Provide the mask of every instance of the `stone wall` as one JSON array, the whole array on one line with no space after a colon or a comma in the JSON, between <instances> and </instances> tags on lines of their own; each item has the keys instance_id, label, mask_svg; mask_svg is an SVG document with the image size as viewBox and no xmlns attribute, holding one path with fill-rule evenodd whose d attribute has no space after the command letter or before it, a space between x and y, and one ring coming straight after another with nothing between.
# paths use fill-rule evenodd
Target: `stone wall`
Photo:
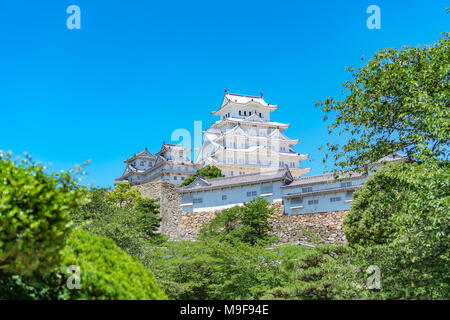
<instances>
[{"instance_id":1,"label":"stone wall","mask_svg":"<svg viewBox=\"0 0 450 320\"><path fill-rule=\"evenodd\" d=\"M181 200L181 195L175 192L174 190L177 186L168 182L158 181L136 186L144 197L156 199L160 205L160 213L161 220L159 232L168 236L172 240L179 238L179 222L183 212L180 206Z\"/></svg>"},{"instance_id":2,"label":"stone wall","mask_svg":"<svg viewBox=\"0 0 450 320\"><path fill-rule=\"evenodd\" d=\"M316 243L345 243L346 241L344 233L342 229L342 222L346 215L347 211L338 211L318 213L298 215L289 215L283 214L283 206L280 204L275 204L275 212L274 210L275 219L270 221L275 233L281 242L300 241L304 241Z\"/></svg>"},{"instance_id":3,"label":"stone wall","mask_svg":"<svg viewBox=\"0 0 450 320\"><path fill-rule=\"evenodd\" d=\"M342 228L342 223L347 211L340 211L298 215L287 215L283 214L283 205L280 203L275 203L274 219L269 221L274 230L274 234L277 235L281 242L300 241L304 241L316 243L342 243L346 241ZM183 212L180 206L181 200L181 196L173 190L178 186L162 181L159 181L137 186L143 196L156 199L160 202L160 215L162 219L161 223L160 232L169 236L170 239L175 239L194 240L197 238L200 228L204 223L208 223L215 216L215 212Z\"/></svg>"}]
</instances>

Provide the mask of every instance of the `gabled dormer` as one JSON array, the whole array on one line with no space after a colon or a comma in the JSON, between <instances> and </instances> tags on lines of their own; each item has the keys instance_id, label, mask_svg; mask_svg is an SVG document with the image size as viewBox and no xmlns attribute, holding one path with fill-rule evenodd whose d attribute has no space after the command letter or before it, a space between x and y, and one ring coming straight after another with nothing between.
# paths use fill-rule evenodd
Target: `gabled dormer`
<instances>
[{"instance_id":1,"label":"gabled dormer","mask_svg":"<svg viewBox=\"0 0 450 320\"><path fill-rule=\"evenodd\" d=\"M266 121L270 121L270 113L276 110L279 107L276 105L272 105L266 102L263 98L262 92L259 96L243 95L230 93L225 89L225 94L220 108L217 110L211 113L215 115L220 116L222 120L229 118L239 118L243 119L255 114Z\"/></svg>"},{"instance_id":2,"label":"gabled dormer","mask_svg":"<svg viewBox=\"0 0 450 320\"><path fill-rule=\"evenodd\" d=\"M126 163L139 170L146 170L154 166L157 158L152 154L148 151L147 146L145 149L137 153L131 157L124 161L124 163Z\"/></svg>"},{"instance_id":3,"label":"gabled dormer","mask_svg":"<svg viewBox=\"0 0 450 320\"><path fill-rule=\"evenodd\" d=\"M206 186L210 186L211 185L207 180L207 179L201 176L197 175L194 181L187 186L185 187L187 188L202 187Z\"/></svg>"}]
</instances>

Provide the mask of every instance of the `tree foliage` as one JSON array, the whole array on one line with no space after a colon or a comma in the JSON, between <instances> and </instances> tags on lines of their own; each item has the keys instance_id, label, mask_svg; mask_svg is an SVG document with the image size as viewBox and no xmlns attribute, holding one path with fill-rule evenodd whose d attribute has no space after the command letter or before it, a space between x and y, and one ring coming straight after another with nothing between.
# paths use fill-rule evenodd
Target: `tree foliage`
<instances>
[{"instance_id":1,"label":"tree foliage","mask_svg":"<svg viewBox=\"0 0 450 320\"><path fill-rule=\"evenodd\" d=\"M344 221L343 226L348 241L353 244L369 245L374 244L384 244L398 237L399 232L411 232L412 222L418 228L422 228L422 233L430 223L443 229L435 229L435 232L446 232L445 226L449 218L448 208L450 191L450 179L448 163L443 163L439 166L430 167L418 164L402 163L396 164L389 164L368 178L363 187L355 191L351 209ZM408 226L402 224L408 222Z\"/></svg>"},{"instance_id":2,"label":"tree foliage","mask_svg":"<svg viewBox=\"0 0 450 320\"><path fill-rule=\"evenodd\" d=\"M254 246L238 241L226 242L211 238L207 241L199 241L193 242L183 241L172 243L163 248L159 248L149 252L147 266L154 272L157 279L168 295L170 299L193 299L198 300L221 299L257 299L263 295L267 289L278 284L276 269L278 265L276 259L272 259L273 253L260 246Z\"/></svg>"},{"instance_id":3,"label":"tree foliage","mask_svg":"<svg viewBox=\"0 0 450 320\"><path fill-rule=\"evenodd\" d=\"M116 205L121 207L127 205L132 204L136 201L141 198L141 194L137 188L132 188L128 182L120 182L114 184L115 188L111 191L106 194L106 200L111 204Z\"/></svg>"},{"instance_id":4,"label":"tree foliage","mask_svg":"<svg viewBox=\"0 0 450 320\"><path fill-rule=\"evenodd\" d=\"M79 265L81 269L81 290L70 290L70 295L71 299L144 299L148 300L163 299L167 299L164 293L155 282L152 272L144 267L137 259L128 255L118 247L115 244L111 239L95 236L83 230L76 230L69 239L64 249L61 253L62 257L61 266L59 270L60 274L66 274L68 265Z\"/></svg>"},{"instance_id":5,"label":"tree foliage","mask_svg":"<svg viewBox=\"0 0 450 320\"><path fill-rule=\"evenodd\" d=\"M408 155L409 159L422 162L448 157L448 148L450 136L449 104L450 88L450 48L449 33L445 33L438 43L431 46L381 49L374 57L358 70L347 67L353 79L346 81L343 85L346 96L342 101L330 97L318 104L326 114L324 121L330 116L334 118L333 122L328 128L330 132L347 133L350 137L344 145L327 143L328 151L333 154L335 163L339 168L348 169L360 168L363 163L376 161L384 156L399 152Z\"/></svg>"},{"instance_id":6,"label":"tree foliage","mask_svg":"<svg viewBox=\"0 0 450 320\"><path fill-rule=\"evenodd\" d=\"M79 210L74 213L74 221L84 229L91 232L96 235L111 238L122 249L134 256L141 256L150 244L165 242L166 236L157 233L161 220L159 216L159 205L155 200L142 197L137 188L129 188L125 185L121 184L118 190L111 191L101 188L100 189L92 188L88 193L89 202Z\"/></svg>"},{"instance_id":7,"label":"tree foliage","mask_svg":"<svg viewBox=\"0 0 450 320\"><path fill-rule=\"evenodd\" d=\"M216 237L223 240L234 239L253 245L260 244L267 244L276 241L276 237L270 236L272 229L269 223L269 219L274 219L273 213L274 209L271 207L269 202L263 198L257 197L241 206L236 206L217 213L215 218L207 225L204 226L201 231L201 237L206 238Z\"/></svg>"},{"instance_id":8,"label":"tree foliage","mask_svg":"<svg viewBox=\"0 0 450 320\"><path fill-rule=\"evenodd\" d=\"M349 243L359 246L358 253L363 260L378 265L383 272L384 288L379 296L390 299L401 298L416 299L447 298L450 291L449 265L450 237L450 167L448 162L441 162L437 165L429 166L422 164L414 164L404 163L387 166L368 179L365 185L355 193L355 199L350 211L344 222L344 230Z\"/></svg>"},{"instance_id":9,"label":"tree foliage","mask_svg":"<svg viewBox=\"0 0 450 320\"><path fill-rule=\"evenodd\" d=\"M198 175L205 178L213 178L224 177L220 169L215 166L209 165L197 171L197 175ZM194 181L196 177L195 176L191 176L191 177L186 178L181 185L183 186L187 186L188 185Z\"/></svg>"},{"instance_id":10,"label":"tree foliage","mask_svg":"<svg viewBox=\"0 0 450 320\"><path fill-rule=\"evenodd\" d=\"M152 272L146 268L135 258L128 255L113 243L111 239L96 236L83 230L79 229L72 232L60 254L60 263L58 267L46 274L33 277L22 277L17 275L0 277L0 299L73 299L94 300L131 299L154 300L167 299L166 295L156 283ZM68 266L80 266L80 288L69 289L66 281L73 282L70 278L73 274L67 270Z\"/></svg>"},{"instance_id":11,"label":"tree foliage","mask_svg":"<svg viewBox=\"0 0 450 320\"><path fill-rule=\"evenodd\" d=\"M84 190L76 185L76 176L81 172L81 168L77 167L71 170L57 174L45 174L45 167L35 163L30 159L12 160L9 154L0 154L0 272L23 274L29 275L33 273L45 272L58 263L58 253L62 246L71 227L71 211L80 207L84 200Z\"/></svg>"}]
</instances>

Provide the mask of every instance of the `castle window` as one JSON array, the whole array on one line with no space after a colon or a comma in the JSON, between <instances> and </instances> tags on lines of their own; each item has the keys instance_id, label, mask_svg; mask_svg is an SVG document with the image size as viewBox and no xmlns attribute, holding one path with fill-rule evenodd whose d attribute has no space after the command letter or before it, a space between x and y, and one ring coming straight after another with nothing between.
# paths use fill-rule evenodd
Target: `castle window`
<instances>
[{"instance_id":1,"label":"castle window","mask_svg":"<svg viewBox=\"0 0 450 320\"><path fill-rule=\"evenodd\" d=\"M244 111L244 117L246 115L246 111Z\"/></svg>"},{"instance_id":2,"label":"castle window","mask_svg":"<svg viewBox=\"0 0 450 320\"><path fill-rule=\"evenodd\" d=\"M303 203L303 199L301 198L292 198L290 201L291 204L301 204Z\"/></svg>"},{"instance_id":3,"label":"castle window","mask_svg":"<svg viewBox=\"0 0 450 320\"><path fill-rule=\"evenodd\" d=\"M332 197L331 199L330 197L330 202L336 202L341 201L341 197Z\"/></svg>"},{"instance_id":4,"label":"castle window","mask_svg":"<svg viewBox=\"0 0 450 320\"><path fill-rule=\"evenodd\" d=\"M318 200L317 199L315 200L308 200L308 205L318 204Z\"/></svg>"},{"instance_id":5,"label":"castle window","mask_svg":"<svg viewBox=\"0 0 450 320\"><path fill-rule=\"evenodd\" d=\"M348 187L352 186L352 182L350 181L348 182L341 182L341 187Z\"/></svg>"},{"instance_id":6,"label":"castle window","mask_svg":"<svg viewBox=\"0 0 450 320\"><path fill-rule=\"evenodd\" d=\"M305 187L307 188L302 188L302 191L303 193L308 192L312 192L312 187Z\"/></svg>"},{"instance_id":7,"label":"castle window","mask_svg":"<svg viewBox=\"0 0 450 320\"><path fill-rule=\"evenodd\" d=\"M177 180L177 176L174 176L174 180Z\"/></svg>"},{"instance_id":8,"label":"castle window","mask_svg":"<svg viewBox=\"0 0 450 320\"><path fill-rule=\"evenodd\" d=\"M249 115L253 114L251 113L253 112L249 112Z\"/></svg>"},{"instance_id":9,"label":"castle window","mask_svg":"<svg viewBox=\"0 0 450 320\"><path fill-rule=\"evenodd\" d=\"M227 195L222 195L222 200L227 200Z\"/></svg>"},{"instance_id":10,"label":"castle window","mask_svg":"<svg viewBox=\"0 0 450 320\"><path fill-rule=\"evenodd\" d=\"M262 115L263 114L259 113L259 117L262 117Z\"/></svg>"},{"instance_id":11,"label":"castle window","mask_svg":"<svg viewBox=\"0 0 450 320\"><path fill-rule=\"evenodd\" d=\"M145 165L145 161L140 161L140 166L144 166Z\"/></svg>"},{"instance_id":12,"label":"castle window","mask_svg":"<svg viewBox=\"0 0 450 320\"><path fill-rule=\"evenodd\" d=\"M258 195L257 194L257 192L255 191L249 191L245 194L247 194L247 197L254 196Z\"/></svg>"},{"instance_id":13,"label":"castle window","mask_svg":"<svg viewBox=\"0 0 450 320\"><path fill-rule=\"evenodd\" d=\"M239 110L239 115L243 115L241 113L241 110Z\"/></svg>"},{"instance_id":14,"label":"castle window","mask_svg":"<svg viewBox=\"0 0 450 320\"><path fill-rule=\"evenodd\" d=\"M198 203L202 203L203 201L203 199L201 198L194 198L193 201L194 204Z\"/></svg>"}]
</instances>

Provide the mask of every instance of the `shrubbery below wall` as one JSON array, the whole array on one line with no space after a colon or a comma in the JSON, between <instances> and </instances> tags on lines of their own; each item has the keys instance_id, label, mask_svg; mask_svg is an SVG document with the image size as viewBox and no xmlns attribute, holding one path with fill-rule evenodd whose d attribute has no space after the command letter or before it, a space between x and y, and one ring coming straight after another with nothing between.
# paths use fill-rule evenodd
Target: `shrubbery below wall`
<instances>
[{"instance_id":1,"label":"shrubbery below wall","mask_svg":"<svg viewBox=\"0 0 450 320\"><path fill-rule=\"evenodd\" d=\"M49 175L44 172L45 168L28 160L12 161L9 155L2 155L0 157L0 220L0 299L165 299L166 295L155 282L151 271L147 269L136 259L115 245L113 240L78 229L72 231L74 222L80 224L89 223L90 219L101 217L108 212L108 199L102 197L106 190L92 190L86 198L86 189L78 186L75 177L80 170L71 171ZM139 226L149 226L142 232L148 239L160 221L153 216L157 206L153 200L139 198L136 203L136 211L133 217ZM69 288L66 281L76 281L68 271L69 266L79 268L81 279L79 288Z\"/></svg>"},{"instance_id":2,"label":"shrubbery below wall","mask_svg":"<svg viewBox=\"0 0 450 320\"><path fill-rule=\"evenodd\" d=\"M155 282L152 272L144 267L137 259L128 255L114 244L113 240L103 237L99 237L82 230L75 230L69 237L64 248L60 252L60 266L46 274L31 277L3 274L0 278L0 299L91 299L95 300L104 299L166 299L166 295ZM78 266L80 271L80 288L68 289L67 281L75 285L74 279L69 279L72 274L68 269L69 266Z\"/></svg>"}]
</instances>

